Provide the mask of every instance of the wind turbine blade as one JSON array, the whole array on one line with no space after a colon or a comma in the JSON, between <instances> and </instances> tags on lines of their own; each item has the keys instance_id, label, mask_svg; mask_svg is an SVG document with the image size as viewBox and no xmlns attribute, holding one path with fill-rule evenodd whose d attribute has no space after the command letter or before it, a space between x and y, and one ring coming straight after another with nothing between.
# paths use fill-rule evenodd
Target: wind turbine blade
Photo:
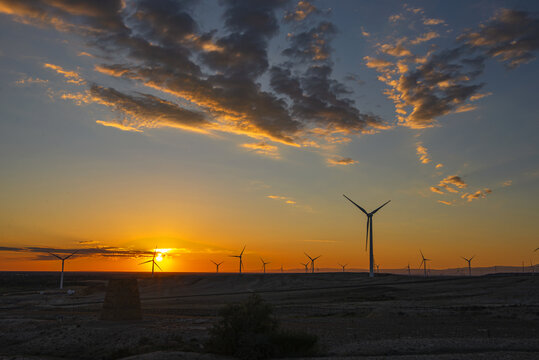
<instances>
[{"instance_id":1,"label":"wind turbine blade","mask_svg":"<svg viewBox=\"0 0 539 360\"><path fill-rule=\"evenodd\" d=\"M65 257L64 260L68 259L69 258L78 252L80 250L77 250L75 251L71 254Z\"/></svg>"},{"instance_id":2,"label":"wind turbine blade","mask_svg":"<svg viewBox=\"0 0 539 360\"><path fill-rule=\"evenodd\" d=\"M421 267L425 261L425 260L424 258L420 264L419 269L421 269Z\"/></svg>"},{"instance_id":3,"label":"wind turbine blade","mask_svg":"<svg viewBox=\"0 0 539 360\"><path fill-rule=\"evenodd\" d=\"M146 261L138 264L140 265L151 262L154 260L150 260Z\"/></svg>"},{"instance_id":4,"label":"wind turbine blade","mask_svg":"<svg viewBox=\"0 0 539 360\"><path fill-rule=\"evenodd\" d=\"M51 255L52 255L57 258L61 260L64 260L59 256L50 252L47 252Z\"/></svg>"},{"instance_id":5,"label":"wind turbine blade","mask_svg":"<svg viewBox=\"0 0 539 360\"><path fill-rule=\"evenodd\" d=\"M313 261L316 260L322 256L322 255L319 256L313 259Z\"/></svg>"},{"instance_id":6,"label":"wind turbine blade","mask_svg":"<svg viewBox=\"0 0 539 360\"><path fill-rule=\"evenodd\" d=\"M239 258L242 256L234 255L229 255L229 257L235 257Z\"/></svg>"},{"instance_id":7,"label":"wind turbine blade","mask_svg":"<svg viewBox=\"0 0 539 360\"><path fill-rule=\"evenodd\" d=\"M222 264L223 263L225 262L223 261L221 262L215 265L217 265L218 266Z\"/></svg>"},{"instance_id":8,"label":"wind turbine blade","mask_svg":"<svg viewBox=\"0 0 539 360\"><path fill-rule=\"evenodd\" d=\"M349 198L345 195L343 193L343 196L357 207L366 215L368 215L368 214L365 209L364 209Z\"/></svg>"},{"instance_id":9,"label":"wind turbine blade","mask_svg":"<svg viewBox=\"0 0 539 360\"><path fill-rule=\"evenodd\" d=\"M423 260L425 260L425 258L421 250L420 251L421 255Z\"/></svg>"},{"instance_id":10,"label":"wind turbine blade","mask_svg":"<svg viewBox=\"0 0 539 360\"><path fill-rule=\"evenodd\" d=\"M163 271L157 263L155 263L155 267L156 265L158 267L160 271Z\"/></svg>"},{"instance_id":11,"label":"wind turbine blade","mask_svg":"<svg viewBox=\"0 0 539 360\"><path fill-rule=\"evenodd\" d=\"M240 252L240 256L244 254L243 253L246 247L246 245L245 245L241 253Z\"/></svg>"},{"instance_id":12,"label":"wind turbine blade","mask_svg":"<svg viewBox=\"0 0 539 360\"><path fill-rule=\"evenodd\" d=\"M305 255L312 261L313 260L308 254L304 252Z\"/></svg>"},{"instance_id":13,"label":"wind turbine blade","mask_svg":"<svg viewBox=\"0 0 539 360\"><path fill-rule=\"evenodd\" d=\"M470 262L475 256L477 255L473 255L470 259Z\"/></svg>"},{"instance_id":14,"label":"wind turbine blade","mask_svg":"<svg viewBox=\"0 0 539 360\"><path fill-rule=\"evenodd\" d=\"M210 261L216 265L218 264L214 261L212 260L211 260Z\"/></svg>"},{"instance_id":15,"label":"wind turbine blade","mask_svg":"<svg viewBox=\"0 0 539 360\"><path fill-rule=\"evenodd\" d=\"M468 259L464 257L460 257L466 261L468 261Z\"/></svg>"},{"instance_id":16,"label":"wind turbine blade","mask_svg":"<svg viewBox=\"0 0 539 360\"><path fill-rule=\"evenodd\" d=\"M388 201L373 211L372 210L371 215L373 215L383 207L388 204L391 200Z\"/></svg>"}]
</instances>

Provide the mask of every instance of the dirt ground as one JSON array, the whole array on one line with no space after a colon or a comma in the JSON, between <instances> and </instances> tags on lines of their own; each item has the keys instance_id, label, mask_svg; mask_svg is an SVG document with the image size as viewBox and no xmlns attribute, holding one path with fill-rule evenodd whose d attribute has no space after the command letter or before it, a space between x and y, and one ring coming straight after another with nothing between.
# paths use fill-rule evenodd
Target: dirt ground
<instances>
[{"instance_id":1,"label":"dirt ground","mask_svg":"<svg viewBox=\"0 0 539 360\"><path fill-rule=\"evenodd\" d=\"M371 279L363 273L271 274L160 274L153 279L146 274L66 273L64 291L56 289L59 274L43 273L0 273L0 359L226 359L220 356L204 353L203 346L222 306L242 301L254 291L271 304L283 327L316 334L319 338L319 358L334 359L539 359L539 275L525 274L500 274L476 277L434 277L428 278L383 274ZM99 320L108 278L137 277L142 305L143 320L116 322ZM67 289L75 290L75 294L67 295Z\"/></svg>"}]
</instances>

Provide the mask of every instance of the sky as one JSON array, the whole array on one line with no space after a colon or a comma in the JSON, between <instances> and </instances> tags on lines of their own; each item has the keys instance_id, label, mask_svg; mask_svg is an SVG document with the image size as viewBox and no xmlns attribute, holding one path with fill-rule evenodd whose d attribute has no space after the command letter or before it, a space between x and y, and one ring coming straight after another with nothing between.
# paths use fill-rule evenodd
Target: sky
<instances>
[{"instance_id":1,"label":"sky","mask_svg":"<svg viewBox=\"0 0 539 360\"><path fill-rule=\"evenodd\" d=\"M61 264L50 252L63 256L79 251L65 263L68 271L150 271L146 261L157 247L162 254L161 269L173 272L215 271L213 261L222 262L220 271L237 271L237 255L245 245L245 271L261 271L263 257L269 271L302 269L308 252L321 268L368 268L368 254L365 250L366 216L341 195L345 194L369 212L391 199L373 218L375 262L382 268L419 267L421 250L431 260L430 267L440 269L467 265L461 257L475 256L475 266L518 265L539 259L539 204L539 80L539 3L531 1L148 1L0 0L0 271L56 271Z\"/></svg>"}]
</instances>

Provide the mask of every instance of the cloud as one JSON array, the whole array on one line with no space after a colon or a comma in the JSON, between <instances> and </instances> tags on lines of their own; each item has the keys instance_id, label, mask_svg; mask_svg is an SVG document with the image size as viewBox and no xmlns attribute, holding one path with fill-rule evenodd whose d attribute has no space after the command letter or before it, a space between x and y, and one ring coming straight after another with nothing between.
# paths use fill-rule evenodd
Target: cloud
<instances>
[{"instance_id":1,"label":"cloud","mask_svg":"<svg viewBox=\"0 0 539 360\"><path fill-rule=\"evenodd\" d=\"M27 76L16 81L15 84L18 85L37 84L45 84L49 82L48 80L37 78L29 77Z\"/></svg>"},{"instance_id":2,"label":"cloud","mask_svg":"<svg viewBox=\"0 0 539 360\"><path fill-rule=\"evenodd\" d=\"M434 167L438 168L442 168L444 165L441 163L439 163Z\"/></svg>"},{"instance_id":3,"label":"cloud","mask_svg":"<svg viewBox=\"0 0 539 360\"><path fill-rule=\"evenodd\" d=\"M241 146L241 147L252 151L256 153L278 159L280 158L280 153L279 155L278 147L267 143L268 142L261 142L257 143L247 143L239 145Z\"/></svg>"},{"instance_id":4,"label":"cloud","mask_svg":"<svg viewBox=\"0 0 539 360\"><path fill-rule=\"evenodd\" d=\"M347 157L345 158L331 158L327 159L327 163L332 166L343 165L352 165L358 163L358 161L352 159L352 158Z\"/></svg>"},{"instance_id":5,"label":"cloud","mask_svg":"<svg viewBox=\"0 0 539 360\"><path fill-rule=\"evenodd\" d=\"M366 65L380 73L378 79L388 86L385 92L386 96L394 102L398 123L403 126L418 129L436 126L438 118L453 113L460 113L477 109L466 102L481 99L491 93L479 93L484 84L475 81L483 72L486 59L490 57L496 58L505 63L508 68L513 68L533 60L539 47L539 19L527 12L511 10L501 10L490 20L480 25L478 30L469 30L458 36L456 46L452 48L436 50L430 47L425 55L413 54L410 47L438 37L439 33L428 31L410 41L407 37L399 37L383 44L376 44L376 49L381 57L365 57ZM429 25L440 24L444 22L425 18L423 9L417 11L408 6L404 6L407 11L418 14L423 17L423 24Z\"/></svg>"},{"instance_id":6,"label":"cloud","mask_svg":"<svg viewBox=\"0 0 539 360\"><path fill-rule=\"evenodd\" d=\"M451 202L442 200L438 200L438 203L444 204L445 205L452 206L455 205Z\"/></svg>"},{"instance_id":7,"label":"cloud","mask_svg":"<svg viewBox=\"0 0 539 360\"><path fill-rule=\"evenodd\" d=\"M440 184L451 185L452 185L460 189L466 188L468 185L464 182L460 176L455 175L451 175L449 176L448 176L442 180L441 180Z\"/></svg>"},{"instance_id":8,"label":"cloud","mask_svg":"<svg viewBox=\"0 0 539 360\"><path fill-rule=\"evenodd\" d=\"M57 65L46 63L43 65L45 69L46 68L54 70L57 73L64 76L64 77L68 79L66 82L81 85L79 84L84 84L85 82L76 71L71 71L65 70L60 66Z\"/></svg>"},{"instance_id":9,"label":"cloud","mask_svg":"<svg viewBox=\"0 0 539 360\"><path fill-rule=\"evenodd\" d=\"M461 196L461 198L465 199L469 202L470 202L476 199L485 198L488 194L492 193L492 190L487 188L486 188L482 190L477 190L476 192L472 193L466 193Z\"/></svg>"},{"instance_id":10,"label":"cloud","mask_svg":"<svg viewBox=\"0 0 539 360\"><path fill-rule=\"evenodd\" d=\"M287 59L286 64L271 64L268 52L270 42L280 29L278 13L287 6L288 1L223 1L219 3L223 11L222 22L216 30L203 31L194 15L196 2L157 1L141 0L127 3L121 0L86 2L70 2L62 0L34 0L30 2L0 0L0 12L7 14L17 21L38 26L47 26L80 36L89 48L79 52L81 56L95 55L104 60L93 68L98 72L111 77L126 79L139 89L143 86L166 95L167 101L158 96L142 93L128 94L102 84L85 83L77 72L66 70L57 65L46 65L71 81L88 86L88 92L63 95L79 104L90 103L103 105L121 115L115 127L121 129L166 126L209 134L216 131L247 136L260 141L274 141L298 147L307 144L315 145L321 139L312 132L312 128L322 128L330 134L359 134L387 128L379 116L361 112L349 96L351 90L332 77L333 67L331 42L337 30L331 22L324 20L309 28L307 21L296 25L298 31L288 38L289 45L282 53ZM296 19L325 15L305 0L298 4L292 17ZM292 72L287 85L293 85L297 81L298 87L284 90L285 81L274 77L280 73L274 69ZM269 91L261 85L261 78L269 73L273 86Z\"/></svg>"},{"instance_id":11,"label":"cloud","mask_svg":"<svg viewBox=\"0 0 539 360\"><path fill-rule=\"evenodd\" d=\"M539 49L539 19L524 11L501 9L490 20L485 23L480 25L479 30L473 31L469 31L461 35L459 39L472 47L481 49L489 56L497 59L502 62L509 68L514 68L518 66L529 62L535 59L534 53Z\"/></svg>"},{"instance_id":12,"label":"cloud","mask_svg":"<svg viewBox=\"0 0 539 360\"><path fill-rule=\"evenodd\" d=\"M421 145L421 143L417 143L419 144L416 144L416 152L419 157L421 163L426 164L430 162L431 162L431 160L429 156L427 148Z\"/></svg>"},{"instance_id":13,"label":"cloud","mask_svg":"<svg viewBox=\"0 0 539 360\"><path fill-rule=\"evenodd\" d=\"M383 69L389 67L394 66L394 63L383 59L370 57L371 56L366 56L365 55L364 60L366 60L366 66L370 68L379 69Z\"/></svg>"},{"instance_id":14,"label":"cloud","mask_svg":"<svg viewBox=\"0 0 539 360\"><path fill-rule=\"evenodd\" d=\"M139 129L126 123L113 122L109 122L101 120L96 120L96 123L106 127L111 127L124 131L141 132L143 131Z\"/></svg>"},{"instance_id":15,"label":"cloud","mask_svg":"<svg viewBox=\"0 0 539 360\"><path fill-rule=\"evenodd\" d=\"M438 33L434 32L428 32L424 34L411 41L411 44L415 45L423 43L439 37L440 36Z\"/></svg>"},{"instance_id":16,"label":"cloud","mask_svg":"<svg viewBox=\"0 0 539 360\"><path fill-rule=\"evenodd\" d=\"M0 251L17 252L35 254L35 260L57 260L57 258L49 254L49 252L62 256L71 254L77 251L73 258L84 257L96 257L119 258L137 258L151 256L154 252L150 250L130 249L108 246L90 247L65 249L45 247L27 246L25 247L0 247ZM80 245L87 245L93 242L84 242Z\"/></svg>"},{"instance_id":17,"label":"cloud","mask_svg":"<svg viewBox=\"0 0 539 360\"><path fill-rule=\"evenodd\" d=\"M290 205L296 205L296 201L288 197L275 195L268 195L267 198L271 198L270 199L283 201L283 203Z\"/></svg>"},{"instance_id":18,"label":"cloud","mask_svg":"<svg viewBox=\"0 0 539 360\"><path fill-rule=\"evenodd\" d=\"M116 123L99 120L95 121L102 125L117 128L123 130L138 131L142 128L169 127L180 128L187 130L198 131L202 128L211 127L209 122L205 118L203 114L185 109L169 101L154 96L149 94L137 94L133 95L125 94L115 89L92 85L87 92L74 94L64 93L60 97L77 101L81 104L97 103L111 108L122 117Z\"/></svg>"},{"instance_id":19,"label":"cloud","mask_svg":"<svg viewBox=\"0 0 539 360\"><path fill-rule=\"evenodd\" d=\"M442 188L448 192L453 193L459 193L460 189L465 189L468 185L464 182L460 176L455 175L451 175L446 177L442 180L439 183L436 187L431 187L430 190L437 193L443 193Z\"/></svg>"},{"instance_id":20,"label":"cloud","mask_svg":"<svg viewBox=\"0 0 539 360\"><path fill-rule=\"evenodd\" d=\"M512 185L512 180L507 180L505 181L504 181L502 185L503 187L507 187Z\"/></svg>"},{"instance_id":21,"label":"cloud","mask_svg":"<svg viewBox=\"0 0 539 360\"><path fill-rule=\"evenodd\" d=\"M299 60L307 60L322 61L328 59L332 50L330 44L332 39L336 33L336 28L331 22L323 21L316 26L306 31L301 32L297 34L290 34L289 39L291 46L282 51L283 55Z\"/></svg>"},{"instance_id":22,"label":"cloud","mask_svg":"<svg viewBox=\"0 0 539 360\"><path fill-rule=\"evenodd\" d=\"M430 18L426 18L423 20L423 24L426 25L438 25L445 24L445 21L441 19Z\"/></svg>"},{"instance_id":23,"label":"cloud","mask_svg":"<svg viewBox=\"0 0 539 360\"><path fill-rule=\"evenodd\" d=\"M392 15L388 18L389 22L395 23L396 22L400 20L403 20L404 18L405 17L401 14L395 14L393 15Z\"/></svg>"},{"instance_id":24,"label":"cloud","mask_svg":"<svg viewBox=\"0 0 539 360\"><path fill-rule=\"evenodd\" d=\"M469 104L465 104L458 107L454 110L455 113L459 113L472 111L477 109L477 106Z\"/></svg>"},{"instance_id":25,"label":"cloud","mask_svg":"<svg viewBox=\"0 0 539 360\"><path fill-rule=\"evenodd\" d=\"M296 6L296 8L292 11L287 12L285 16L285 20L290 21L301 21L303 20L312 13L319 13L320 11L313 5L307 1L299 1Z\"/></svg>"},{"instance_id":26,"label":"cloud","mask_svg":"<svg viewBox=\"0 0 539 360\"><path fill-rule=\"evenodd\" d=\"M489 93L478 93L470 97L469 101L475 101L488 96L492 95L492 92L487 92Z\"/></svg>"}]
</instances>

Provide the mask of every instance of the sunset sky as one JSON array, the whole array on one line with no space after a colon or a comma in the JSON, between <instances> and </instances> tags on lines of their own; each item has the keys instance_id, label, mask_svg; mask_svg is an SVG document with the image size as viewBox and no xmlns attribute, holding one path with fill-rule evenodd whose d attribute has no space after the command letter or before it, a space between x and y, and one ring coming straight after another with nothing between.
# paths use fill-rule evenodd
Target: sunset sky
<instances>
[{"instance_id":1,"label":"sunset sky","mask_svg":"<svg viewBox=\"0 0 539 360\"><path fill-rule=\"evenodd\" d=\"M149 263L139 267L156 246L167 251L160 265L164 271L215 271L211 260L224 262L221 271L237 271L237 259L230 258L245 246L245 271L260 271L263 256L269 270L302 268L306 252L319 258L319 268L339 268L338 263L365 270L368 266L365 238L366 217L341 195L345 194L369 211L388 200L392 201L374 216L374 255L381 268L419 267L421 249L436 269L466 265L460 257L476 255L474 266L515 265L539 259L539 189L539 1L149 1L0 0L0 270L57 270L61 264L46 251L64 254L80 249L66 264L67 271L150 271Z\"/></svg>"}]
</instances>

